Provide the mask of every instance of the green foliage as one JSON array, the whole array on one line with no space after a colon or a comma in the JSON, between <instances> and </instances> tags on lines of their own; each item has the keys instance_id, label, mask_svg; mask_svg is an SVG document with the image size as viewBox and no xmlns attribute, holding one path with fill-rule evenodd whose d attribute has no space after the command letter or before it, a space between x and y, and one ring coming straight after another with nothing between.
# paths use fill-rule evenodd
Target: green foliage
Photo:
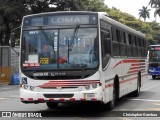
<instances>
[{"instance_id":1,"label":"green foliage","mask_svg":"<svg viewBox=\"0 0 160 120\"><path fill-rule=\"evenodd\" d=\"M148 9L148 8L143 6L142 9L139 9L139 17L145 18L144 19L145 22L146 18L150 18L150 12L149 14L150 9Z\"/></svg>"},{"instance_id":2,"label":"green foliage","mask_svg":"<svg viewBox=\"0 0 160 120\"><path fill-rule=\"evenodd\" d=\"M19 26L20 26L22 18L24 15L40 13L45 12L64 11L100 11L107 12L111 18L112 18L138 31L140 31L146 34L146 38L148 41L148 43L152 43L152 41L156 41L160 38L156 37L159 35L160 31L160 26L158 23L154 22L147 23L135 18L135 17L127 13L122 12L116 8L109 8L104 4L104 0L0 0L0 44L4 45L8 45L9 43L9 39L12 28L13 29ZM17 39L16 43L19 44L19 35L20 31L19 30L16 34ZM152 0L150 1L155 1L160 2L160 0ZM150 4L155 4L155 2L150 2ZM160 13L157 10L158 14Z\"/></svg>"}]
</instances>

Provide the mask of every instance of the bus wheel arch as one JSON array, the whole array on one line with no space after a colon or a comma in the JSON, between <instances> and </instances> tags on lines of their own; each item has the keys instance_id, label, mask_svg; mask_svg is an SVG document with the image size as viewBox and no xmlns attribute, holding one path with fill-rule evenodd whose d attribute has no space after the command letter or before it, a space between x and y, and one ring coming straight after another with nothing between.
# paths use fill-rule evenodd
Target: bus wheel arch
<instances>
[{"instance_id":1,"label":"bus wheel arch","mask_svg":"<svg viewBox=\"0 0 160 120\"><path fill-rule=\"evenodd\" d=\"M141 88L141 73L140 70L137 77L140 77L136 79L138 80L137 83L138 81Z\"/></svg>"},{"instance_id":2,"label":"bus wheel arch","mask_svg":"<svg viewBox=\"0 0 160 120\"><path fill-rule=\"evenodd\" d=\"M107 103L107 108L108 110L112 110L114 108L116 101L119 97L119 78L117 74L114 79L113 85L113 89L112 100Z\"/></svg>"},{"instance_id":3,"label":"bus wheel arch","mask_svg":"<svg viewBox=\"0 0 160 120\"><path fill-rule=\"evenodd\" d=\"M137 89L136 90L132 92L132 96L137 97L138 97L140 93L141 83L141 72L139 72L137 76Z\"/></svg>"}]
</instances>

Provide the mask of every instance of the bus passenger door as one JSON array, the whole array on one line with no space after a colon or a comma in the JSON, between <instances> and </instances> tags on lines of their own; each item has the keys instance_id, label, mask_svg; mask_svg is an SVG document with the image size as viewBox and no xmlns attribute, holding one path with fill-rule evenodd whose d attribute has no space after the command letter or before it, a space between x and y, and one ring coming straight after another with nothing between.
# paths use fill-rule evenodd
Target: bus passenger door
<instances>
[{"instance_id":1,"label":"bus passenger door","mask_svg":"<svg viewBox=\"0 0 160 120\"><path fill-rule=\"evenodd\" d=\"M102 63L102 69L101 76L103 77L101 77L103 84L103 96L104 102L108 102L110 97L109 91L110 90L106 88L107 85L105 84L109 84L107 80L110 79L111 76L110 76L112 71L110 70L109 69L108 63L109 63L111 55L111 34L110 30L111 32L111 27L107 24L105 22L105 25L101 26L101 54L102 52L101 57L102 61L101 65Z\"/></svg>"}]
</instances>

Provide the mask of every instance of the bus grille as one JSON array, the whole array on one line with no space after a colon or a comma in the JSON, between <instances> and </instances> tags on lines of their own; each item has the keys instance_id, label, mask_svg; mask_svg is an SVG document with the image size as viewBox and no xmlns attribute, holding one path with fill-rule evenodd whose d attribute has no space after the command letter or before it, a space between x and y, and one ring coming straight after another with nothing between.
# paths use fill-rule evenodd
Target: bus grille
<instances>
[{"instance_id":1,"label":"bus grille","mask_svg":"<svg viewBox=\"0 0 160 120\"><path fill-rule=\"evenodd\" d=\"M44 97L49 98L70 98L74 96L74 94L44 94Z\"/></svg>"}]
</instances>

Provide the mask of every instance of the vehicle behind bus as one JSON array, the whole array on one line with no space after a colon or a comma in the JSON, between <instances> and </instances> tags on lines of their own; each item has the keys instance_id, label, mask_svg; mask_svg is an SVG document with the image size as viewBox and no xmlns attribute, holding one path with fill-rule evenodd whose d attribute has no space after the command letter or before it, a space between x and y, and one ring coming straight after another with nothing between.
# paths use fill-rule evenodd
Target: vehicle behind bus
<instances>
[{"instance_id":1,"label":"vehicle behind bus","mask_svg":"<svg viewBox=\"0 0 160 120\"><path fill-rule=\"evenodd\" d=\"M160 77L160 45L150 45L149 48L148 63L148 74L152 76L153 79L156 79L159 75Z\"/></svg>"}]
</instances>

